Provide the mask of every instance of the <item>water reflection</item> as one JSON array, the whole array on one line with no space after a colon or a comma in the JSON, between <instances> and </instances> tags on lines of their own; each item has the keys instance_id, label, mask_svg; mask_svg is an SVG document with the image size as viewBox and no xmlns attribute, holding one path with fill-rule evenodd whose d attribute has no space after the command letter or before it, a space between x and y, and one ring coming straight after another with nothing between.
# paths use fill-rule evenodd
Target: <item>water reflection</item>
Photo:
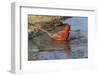
<instances>
[{"instance_id":1,"label":"water reflection","mask_svg":"<svg viewBox=\"0 0 100 76\"><path fill-rule=\"evenodd\" d=\"M88 57L87 44L87 38L86 40L83 36L81 39L70 40L66 41L55 41L51 39L47 36L46 35L44 39L44 35L43 38L41 37L36 38L36 41L35 39L33 40L29 40L28 43L29 47L28 45L28 60L47 60L62 59L71 59L82 58L86 58Z\"/></svg>"},{"instance_id":2,"label":"water reflection","mask_svg":"<svg viewBox=\"0 0 100 76\"><path fill-rule=\"evenodd\" d=\"M72 51L71 47L70 40L66 40L68 41L54 41L53 40L54 44L58 45L58 46L63 48L68 55L70 55Z\"/></svg>"}]
</instances>

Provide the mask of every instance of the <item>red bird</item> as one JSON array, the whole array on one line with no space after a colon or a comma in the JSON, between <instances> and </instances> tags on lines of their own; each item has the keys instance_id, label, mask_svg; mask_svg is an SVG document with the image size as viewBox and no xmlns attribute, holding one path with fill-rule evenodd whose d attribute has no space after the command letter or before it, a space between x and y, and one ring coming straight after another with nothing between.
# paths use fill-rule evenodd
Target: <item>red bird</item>
<instances>
[{"instance_id":1,"label":"red bird","mask_svg":"<svg viewBox=\"0 0 100 76\"><path fill-rule=\"evenodd\" d=\"M71 32L71 26L68 24L66 24L64 28L65 29L54 34L47 31L41 28L39 29L47 33L50 37L51 38L54 40L60 40L65 41L63 40L68 40L70 32Z\"/></svg>"}]
</instances>

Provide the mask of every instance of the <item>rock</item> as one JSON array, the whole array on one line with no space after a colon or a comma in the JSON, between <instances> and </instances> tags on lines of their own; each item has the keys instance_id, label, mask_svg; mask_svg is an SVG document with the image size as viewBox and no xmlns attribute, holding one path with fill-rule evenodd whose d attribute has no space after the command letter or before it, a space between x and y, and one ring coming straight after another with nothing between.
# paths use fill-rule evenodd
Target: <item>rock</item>
<instances>
[{"instance_id":1,"label":"rock","mask_svg":"<svg viewBox=\"0 0 100 76\"><path fill-rule=\"evenodd\" d=\"M28 38L31 39L37 36L43 34L41 33L44 33L37 28L41 27L50 31L54 30L55 27L63 25L63 21L67 18L69 17L61 16L35 16L33 15L32 17L32 15L28 17Z\"/></svg>"}]
</instances>

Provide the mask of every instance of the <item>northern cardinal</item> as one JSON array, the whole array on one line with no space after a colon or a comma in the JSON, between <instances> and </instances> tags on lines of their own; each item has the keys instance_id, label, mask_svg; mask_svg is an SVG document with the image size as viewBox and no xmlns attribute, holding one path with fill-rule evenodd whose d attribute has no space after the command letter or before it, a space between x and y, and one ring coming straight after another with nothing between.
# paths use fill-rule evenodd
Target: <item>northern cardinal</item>
<instances>
[{"instance_id":1,"label":"northern cardinal","mask_svg":"<svg viewBox=\"0 0 100 76\"><path fill-rule=\"evenodd\" d=\"M68 40L70 32L71 32L71 26L68 24L66 24L64 28L64 30L58 32L53 34L54 33L48 32L48 31L41 28L39 29L42 31L46 32L50 37L51 38L54 40L60 40L65 41L63 40Z\"/></svg>"}]
</instances>

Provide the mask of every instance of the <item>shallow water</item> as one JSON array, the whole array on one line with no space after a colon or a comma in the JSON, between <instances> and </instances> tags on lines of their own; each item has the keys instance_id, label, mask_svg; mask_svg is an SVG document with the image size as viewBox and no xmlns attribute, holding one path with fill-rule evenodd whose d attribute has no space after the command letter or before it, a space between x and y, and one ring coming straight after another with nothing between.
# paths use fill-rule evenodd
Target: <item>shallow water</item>
<instances>
[{"instance_id":1,"label":"shallow water","mask_svg":"<svg viewBox=\"0 0 100 76\"><path fill-rule=\"evenodd\" d=\"M87 45L88 47L87 42L87 37L83 36L79 37L78 35L72 34L71 33L70 37L68 41L55 41L50 38L46 33L43 34L33 39L28 41L28 60L47 60L62 59L71 59L84 58L88 58L88 50L87 50L88 48Z\"/></svg>"}]
</instances>

